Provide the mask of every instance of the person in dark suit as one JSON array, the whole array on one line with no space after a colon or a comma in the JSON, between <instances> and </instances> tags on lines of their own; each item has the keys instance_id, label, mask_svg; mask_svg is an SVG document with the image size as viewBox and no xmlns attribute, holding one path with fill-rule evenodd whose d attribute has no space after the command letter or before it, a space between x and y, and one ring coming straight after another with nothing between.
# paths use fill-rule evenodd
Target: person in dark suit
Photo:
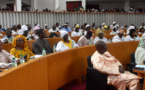
<instances>
[{"instance_id":1,"label":"person in dark suit","mask_svg":"<svg viewBox=\"0 0 145 90\"><path fill-rule=\"evenodd\" d=\"M47 37L46 36L44 29L38 29L38 34L39 38L33 43L33 47L32 47L34 54L42 54L43 47L45 50L47 55L48 54L53 53L53 51L50 45L48 40L43 38Z\"/></svg>"}]
</instances>

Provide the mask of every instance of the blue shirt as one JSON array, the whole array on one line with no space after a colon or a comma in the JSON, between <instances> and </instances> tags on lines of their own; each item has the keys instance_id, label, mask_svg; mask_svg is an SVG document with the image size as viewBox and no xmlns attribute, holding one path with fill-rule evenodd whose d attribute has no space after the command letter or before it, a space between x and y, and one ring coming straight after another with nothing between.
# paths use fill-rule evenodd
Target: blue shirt
<instances>
[{"instance_id":1,"label":"blue shirt","mask_svg":"<svg viewBox=\"0 0 145 90\"><path fill-rule=\"evenodd\" d=\"M14 36L12 36L9 38L6 36L1 39L4 44L3 40L8 39L8 43L12 43L14 38Z\"/></svg>"},{"instance_id":2,"label":"blue shirt","mask_svg":"<svg viewBox=\"0 0 145 90\"><path fill-rule=\"evenodd\" d=\"M64 30L68 32L69 32L73 31L68 27L69 28L63 28L60 30Z\"/></svg>"}]
</instances>

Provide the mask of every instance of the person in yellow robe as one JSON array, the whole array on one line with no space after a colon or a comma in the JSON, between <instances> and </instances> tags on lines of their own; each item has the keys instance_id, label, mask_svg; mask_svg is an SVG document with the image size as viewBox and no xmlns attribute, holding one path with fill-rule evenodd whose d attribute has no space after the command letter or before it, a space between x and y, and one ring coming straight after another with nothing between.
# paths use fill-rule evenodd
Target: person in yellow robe
<instances>
[{"instance_id":1,"label":"person in yellow robe","mask_svg":"<svg viewBox=\"0 0 145 90\"><path fill-rule=\"evenodd\" d=\"M106 74L108 75L107 82L108 85L112 85L116 87L117 89L118 90L126 90L126 86L127 88L128 86L129 90L141 90L141 86L139 81L141 78L127 71L124 71L122 64L113 56L107 51L108 49L105 43L106 42L101 41L97 41L99 42L96 42L95 46L97 51L92 55L91 60L92 63L94 68L101 72Z\"/></svg>"},{"instance_id":2,"label":"person in yellow robe","mask_svg":"<svg viewBox=\"0 0 145 90\"><path fill-rule=\"evenodd\" d=\"M11 49L10 54L14 55L16 59L17 58L20 58L22 56L20 55L26 56L27 54L27 59L28 59L32 56L34 56L34 54L28 49L27 42L26 38L22 35L17 35L14 39L13 43L11 44L13 44L13 48Z\"/></svg>"}]
</instances>

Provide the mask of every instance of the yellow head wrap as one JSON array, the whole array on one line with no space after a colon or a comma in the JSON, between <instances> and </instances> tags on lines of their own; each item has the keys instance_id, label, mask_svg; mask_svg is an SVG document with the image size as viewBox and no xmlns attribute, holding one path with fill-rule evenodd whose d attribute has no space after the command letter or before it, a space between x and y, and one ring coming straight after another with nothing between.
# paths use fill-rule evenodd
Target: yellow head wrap
<instances>
[{"instance_id":1,"label":"yellow head wrap","mask_svg":"<svg viewBox=\"0 0 145 90\"><path fill-rule=\"evenodd\" d=\"M106 29L109 27L106 25L103 27Z\"/></svg>"},{"instance_id":2,"label":"yellow head wrap","mask_svg":"<svg viewBox=\"0 0 145 90\"><path fill-rule=\"evenodd\" d=\"M28 49L27 40L23 35L17 35L14 39L13 44L12 42L14 49L16 46L16 42L18 38L22 38L24 41L24 50Z\"/></svg>"}]
</instances>

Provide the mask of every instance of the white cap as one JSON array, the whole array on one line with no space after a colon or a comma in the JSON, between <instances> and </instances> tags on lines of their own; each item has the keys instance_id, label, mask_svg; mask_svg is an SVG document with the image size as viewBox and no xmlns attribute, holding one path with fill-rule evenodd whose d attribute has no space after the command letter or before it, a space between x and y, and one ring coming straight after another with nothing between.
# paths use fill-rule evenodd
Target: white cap
<instances>
[{"instance_id":1,"label":"white cap","mask_svg":"<svg viewBox=\"0 0 145 90\"><path fill-rule=\"evenodd\" d=\"M67 33L68 35L68 32L64 30L61 30L60 33L60 37L63 38Z\"/></svg>"},{"instance_id":2,"label":"white cap","mask_svg":"<svg viewBox=\"0 0 145 90\"><path fill-rule=\"evenodd\" d=\"M115 20L113 23L114 24L116 24Z\"/></svg>"},{"instance_id":3,"label":"white cap","mask_svg":"<svg viewBox=\"0 0 145 90\"><path fill-rule=\"evenodd\" d=\"M86 26L86 28L90 26L88 23Z\"/></svg>"},{"instance_id":4,"label":"white cap","mask_svg":"<svg viewBox=\"0 0 145 90\"><path fill-rule=\"evenodd\" d=\"M106 25L107 24L103 23L102 26Z\"/></svg>"},{"instance_id":5,"label":"white cap","mask_svg":"<svg viewBox=\"0 0 145 90\"><path fill-rule=\"evenodd\" d=\"M22 31L27 31L28 29L29 28L25 25L24 24L21 28Z\"/></svg>"}]
</instances>

